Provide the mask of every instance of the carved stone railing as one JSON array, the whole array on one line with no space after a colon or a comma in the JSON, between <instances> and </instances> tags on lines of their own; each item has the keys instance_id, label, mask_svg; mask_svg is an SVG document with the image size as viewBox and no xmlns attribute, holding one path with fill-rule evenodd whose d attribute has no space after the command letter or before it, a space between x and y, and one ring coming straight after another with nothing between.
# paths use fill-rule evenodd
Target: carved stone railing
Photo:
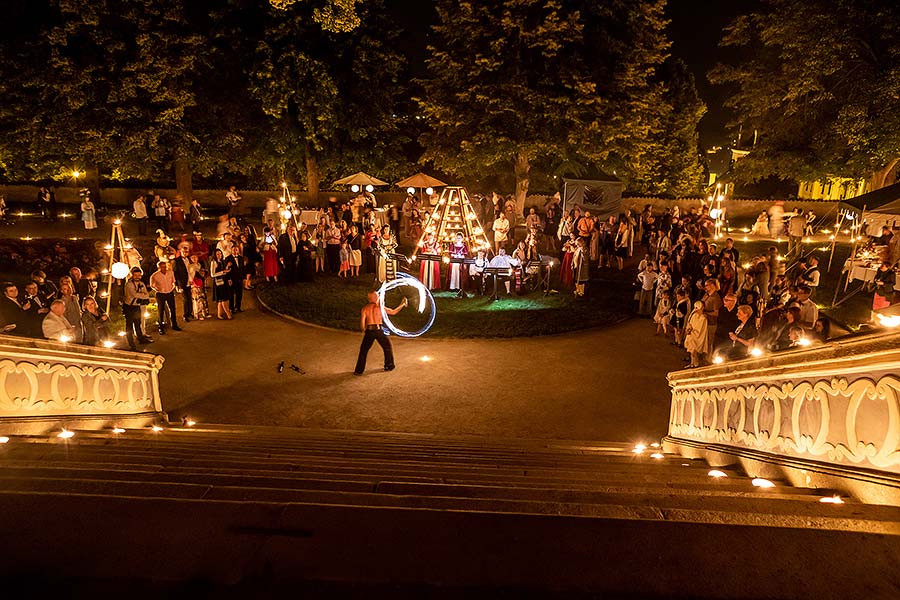
<instances>
[{"instance_id":1,"label":"carved stone railing","mask_svg":"<svg viewBox=\"0 0 900 600\"><path fill-rule=\"evenodd\" d=\"M897 483L900 472L900 332L849 338L817 347L769 355L708 367L669 373L672 398L667 443L669 448L686 446L739 455L781 459L803 469L823 464L834 468L833 472L878 472Z\"/></svg>"},{"instance_id":2,"label":"carved stone railing","mask_svg":"<svg viewBox=\"0 0 900 600\"><path fill-rule=\"evenodd\" d=\"M159 394L158 373L164 360L161 356L70 344L46 340L32 340L0 335L0 433L41 433L59 426L94 428L116 425L139 426L164 417Z\"/></svg>"}]
</instances>

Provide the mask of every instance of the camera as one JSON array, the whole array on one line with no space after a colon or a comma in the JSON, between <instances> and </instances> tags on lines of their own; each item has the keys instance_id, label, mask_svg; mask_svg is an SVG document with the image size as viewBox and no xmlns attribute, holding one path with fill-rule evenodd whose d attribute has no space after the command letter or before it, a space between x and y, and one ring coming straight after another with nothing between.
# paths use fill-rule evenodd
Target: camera
<instances>
[{"instance_id":1,"label":"camera","mask_svg":"<svg viewBox=\"0 0 900 600\"><path fill-rule=\"evenodd\" d=\"M139 298L135 300L138 306L146 306L150 304L150 300L148 299Z\"/></svg>"}]
</instances>

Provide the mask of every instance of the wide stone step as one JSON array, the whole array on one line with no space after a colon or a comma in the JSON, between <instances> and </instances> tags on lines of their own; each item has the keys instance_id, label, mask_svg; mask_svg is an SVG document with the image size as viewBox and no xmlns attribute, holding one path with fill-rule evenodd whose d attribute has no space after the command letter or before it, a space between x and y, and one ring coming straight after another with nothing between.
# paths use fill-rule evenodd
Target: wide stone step
<instances>
[{"instance_id":1,"label":"wide stone step","mask_svg":"<svg viewBox=\"0 0 900 600\"><path fill-rule=\"evenodd\" d=\"M655 518L590 518L468 511L377 508L350 506L153 499L0 492L0 531L6 532L0 573L46 573L46 565L53 564L56 577L152 580L155 574L169 581L274 584L307 581L352 581L357 585L399 582L427 584L546 590L548 594L580 591L632 597L670 597L675 589L679 597L840 598L853 586L863 586L867 599L896 597L896 565L900 560L900 536L863 534L845 530L735 525L677 520L682 515L675 511ZM817 577L800 577L797 573L817 573Z\"/></svg>"},{"instance_id":2,"label":"wide stone step","mask_svg":"<svg viewBox=\"0 0 900 600\"><path fill-rule=\"evenodd\" d=\"M150 440L211 446L233 446L265 448L274 452L318 449L356 451L371 451L375 449L394 450L425 453L443 452L489 456L519 456L526 454L536 457L560 458L565 457L631 455L633 444L569 442L564 440L494 440L463 438L459 441L455 438L434 438L430 436L414 436L403 434L360 435L353 432L319 435L308 433L289 435L268 436L250 432L209 430L185 428L181 429L166 429L159 434L148 430L128 430L123 434L115 435L108 431L91 431L77 432L77 439L95 439Z\"/></svg>"},{"instance_id":3,"label":"wide stone step","mask_svg":"<svg viewBox=\"0 0 900 600\"><path fill-rule=\"evenodd\" d=\"M62 447L97 445L109 445L118 448L136 447L149 449L165 448L175 452L179 450L186 454L223 455L231 454L235 455L250 454L270 456L329 455L382 458L389 459L399 456L412 460L417 458L432 459L465 459L471 461L483 461L540 464L551 466L562 465L595 464L607 462L632 462L643 459L650 461L649 454L638 456L631 452L617 451L583 454L561 453L497 452L457 449L445 449L369 446L350 448L326 445L289 447L272 445L263 445L216 438L215 443L191 438L173 439L168 436L141 435L137 437L116 436L110 434L106 436L79 435L77 440L65 444L44 438L15 438L16 443L28 443ZM677 460L671 456L667 460Z\"/></svg>"},{"instance_id":4,"label":"wide stone step","mask_svg":"<svg viewBox=\"0 0 900 600\"><path fill-rule=\"evenodd\" d=\"M246 455L220 457L217 453L210 456L167 452L165 448L150 449L79 446L63 450L32 445L8 448L3 454L6 460L40 460L64 463L72 461L95 460L114 460L121 463L157 464L163 466L203 466L211 468L231 468L281 470L317 467L349 470L388 469L398 471L504 474L592 479L607 476L669 473L675 479L706 476L708 470L702 461L636 461L629 463L602 463L588 466L498 463L442 460L435 461L423 459L408 461L399 456L393 460L369 458L322 456L281 456L277 457Z\"/></svg>"},{"instance_id":5,"label":"wide stone step","mask_svg":"<svg viewBox=\"0 0 900 600\"><path fill-rule=\"evenodd\" d=\"M672 455L659 459L632 456L613 459L566 461L532 461L525 457L507 460L450 456L409 456L405 453L354 455L327 453L266 453L262 454L246 451L217 450L210 451L201 447L196 449L170 446L163 444L122 443L118 442L69 444L32 442L28 443L11 443L3 446L0 455L11 457L38 456L48 459L57 460L93 452L105 455L157 457L161 460L201 460L247 462L332 463L337 464L356 463L360 464L389 463L414 465L463 466L475 468L554 469L572 472L581 471L587 472L635 469L657 469L667 466L700 469L704 468L704 461L693 461Z\"/></svg>"},{"instance_id":6,"label":"wide stone step","mask_svg":"<svg viewBox=\"0 0 900 600\"><path fill-rule=\"evenodd\" d=\"M687 493L714 492L732 487L744 490L752 487L747 479L731 479L728 483L707 479L697 479L690 481L674 482L666 477L632 477L606 478L589 481L545 477L480 475L460 476L456 474L438 474L424 475L420 472L402 473L387 471L371 471L365 472L304 469L289 471L230 469L216 471L215 474L239 477L244 476L284 479L307 479L353 481L364 481L374 485L383 481L400 481L440 483L499 485L510 487L532 488L537 487L554 487L584 490L626 488L684 489ZM66 466L72 469L116 470L160 473L161 478L173 473L190 477L211 474L207 468L161 467L150 465L113 465L101 463L74 463ZM14 462L8 466L15 468L48 466L45 462L33 463ZM806 493L797 488L778 487L779 493Z\"/></svg>"},{"instance_id":7,"label":"wide stone step","mask_svg":"<svg viewBox=\"0 0 900 600\"><path fill-rule=\"evenodd\" d=\"M216 473L147 467L127 469L92 468L88 466L52 466L43 462L30 464L14 462L4 467L0 467L0 477L11 479L110 479L139 482L164 482L226 487L289 489L315 489L364 492L373 491L402 494L441 495L443 490L488 489L494 494L501 494L500 490L507 489L509 497L532 498L548 489L561 492L617 494L662 494L686 496L720 496L766 498L810 498L818 500L819 494L814 490L782 486L769 490L755 489L745 477L725 480L706 479L676 483L665 480L650 482L633 478L617 481L605 480L587 484L559 480L509 479L495 477L476 479L431 478L418 476L400 476L392 473L350 474L295 472L287 473L253 472Z\"/></svg>"},{"instance_id":8,"label":"wide stone step","mask_svg":"<svg viewBox=\"0 0 900 600\"><path fill-rule=\"evenodd\" d=\"M699 465L700 461L691 461L672 456L659 459L636 459L628 457L597 461L565 461L531 460L526 457L518 457L514 459L494 459L477 456L443 455L412 455L408 453L387 453L375 452L359 454L319 452L271 453L263 452L174 448L163 445L121 445L117 444L101 445L81 444L64 448L54 445L31 444L32 448L10 448L6 451L11 455L22 455L29 453L55 459L97 449L108 454L164 457L170 460L199 460L253 462L265 461L298 463L302 462L369 463L392 463L416 465L464 465L473 467L525 469L529 468L560 469L570 471L591 471L646 467L658 468L664 465Z\"/></svg>"},{"instance_id":9,"label":"wide stone step","mask_svg":"<svg viewBox=\"0 0 900 600\"><path fill-rule=\"evenodd\" d=\"M534 490L511 497L505 488L458 486L432 487L429 494L421 494L425 485L380 484L377 491L298 490L294 489L215 487L207 485L84 479L21 479L0 477L0 492L45 493L131 498L164 498L206 501L249 501L269 503L309 504L530 514L616 519L678 520L687 522L724 523L761 526L806 527L900 534L897 510L866 511L861 505L827 506L817 502L788 501L773 497L709 498L682 495L588 494L569 491Z\"/></svg>"},{"instance_id":10,"label":"wide stone step","mask_svg":"<svg viewBox=\"0 0 900 600\"><path fill-rule=\"evenodd\" d=\"M655 465L642 465L612 470L574 471L538 468L530 469L438 464L361 463L356 461L300 461L293 463L266 461L228 461L171 459L165 456L149 456L145 454L127 454L79 448L70 452L67 456L51 457L16 451L9 452L5 459L5 464L77 466L93 465L101 468L108 461L109 468L132 468L160 470L178 469L188 472L213 472L283 474L356 474L383 478L406 477L427 477L432 479L510 482L554 482L586 485L615 482L662 482L671 484L705 482L710 481L705 468L672 467L665 468Z\"/></svg>"}]
</instances>

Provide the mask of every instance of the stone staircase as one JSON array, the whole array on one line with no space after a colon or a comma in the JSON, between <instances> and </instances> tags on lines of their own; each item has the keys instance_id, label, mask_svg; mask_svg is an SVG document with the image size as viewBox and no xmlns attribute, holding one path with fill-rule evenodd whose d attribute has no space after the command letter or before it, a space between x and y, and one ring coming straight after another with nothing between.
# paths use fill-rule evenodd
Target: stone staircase
<instances>
[{"instance_id":1,"label":"stone staircase","mask_svg":"<svg viewBox=\"0 0 900 600\"><path fill-rule=\"evenodd\" d=\"M177 590L188 584L246 597L263 586L274 594L299 591L400 597L611 594L615 597L808 598L846 597L847 582L859 580L859 597L897 597L900 586L900 508L820 501L829 491L795 488L776 482L775 488L754 488L749 477L732 469L724 478L710 477L707 463L623 444L440 437L421 435L226 426L194 426L153 430L79 431L72 437L13 437L0 446L0 575L15 580L37 573L78 590L116 580L141 582L142 589Z\"/></svg>"}]
</instances>

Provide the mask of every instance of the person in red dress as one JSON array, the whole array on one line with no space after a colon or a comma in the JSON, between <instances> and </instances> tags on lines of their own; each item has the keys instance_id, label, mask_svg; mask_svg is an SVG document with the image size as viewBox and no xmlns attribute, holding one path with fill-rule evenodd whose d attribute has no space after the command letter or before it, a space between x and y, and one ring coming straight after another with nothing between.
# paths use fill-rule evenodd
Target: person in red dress
<instances>
[{"instance_id":1,"label":"person in red dress","mask_svg":"<svg viewBox=\"0 0 900 600\"><path fill-rule=\"evenodd\" d=\"M279 262L277 248L275 241L275 237L272 231L267 226L264 230L264 235L262 252L263 264L263 274L267 281L273 281L277 282L279 273Z\"/></svg>"},{"instance_id":2,"label":"person in red dress","mask_svg":"<svg viewBox=\"0 0 900 600\"><path fill-rule=\"evenodd\" d=\"M441 285L440 276L440 262L432 260L422 260L420 266L420 279L427 288L433 290L440 289ZM440 244L436 241L433 233L428 233L423 240L420 249L420 253L425 254L438 255L441 251Z\"/></svg>"},{"instance_id":3,"label":"person in red dress","mask_svg":"<svg viewBox=\"0 0 900 600\"><path fill-rule=\"evenodd\" d=\"M563 250L564 253L560 271L561 277L561 283L563 287L570 289L574 287L574 274L572 265L575 249L575 237L571 237L564 243Z\"/></svg>"}]
</instances>

